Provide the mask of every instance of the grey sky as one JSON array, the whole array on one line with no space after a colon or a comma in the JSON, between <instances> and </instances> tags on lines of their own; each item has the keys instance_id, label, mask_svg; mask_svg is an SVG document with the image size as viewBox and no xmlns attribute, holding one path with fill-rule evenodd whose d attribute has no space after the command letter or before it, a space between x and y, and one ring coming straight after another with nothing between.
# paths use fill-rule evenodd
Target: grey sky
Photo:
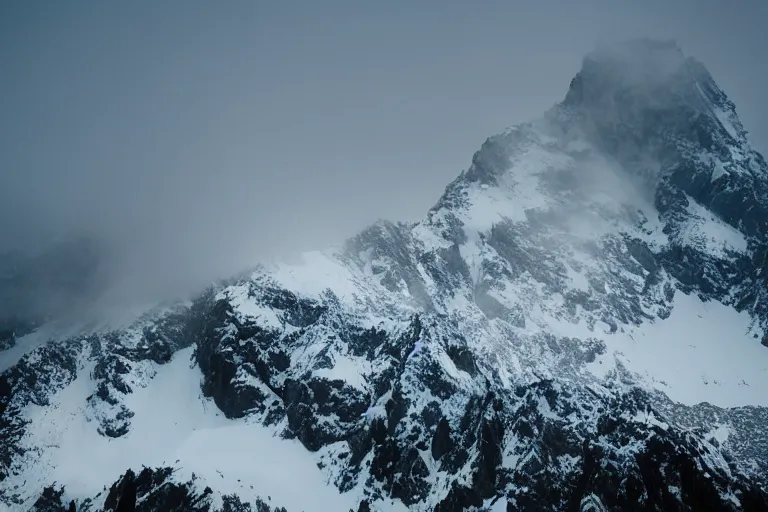
<instances>
[{"instance_id":1,"label":"grey sky","mask_svg":"<svg viewBox=\"0 0 768 512\"><path fill-rule=\"evenodd\" d=\"M226 273L270 254L323 246L339 240L379 217L415 221L435 202L445 185L466 166L484 139L508 126L537 116L563 97L583 55L600 42L643 36L675 38L686 53L702 60L736 105L757 149L768 150L768 68L764 65L768 42L768 2L740 0L645 1L416 2L93 2L2 2L0 11L0 235L6 247L43 233L77 228L105 234L121 242L128 267L122 274L140 288L173 286Z\"/></svg>"}]
</instances>

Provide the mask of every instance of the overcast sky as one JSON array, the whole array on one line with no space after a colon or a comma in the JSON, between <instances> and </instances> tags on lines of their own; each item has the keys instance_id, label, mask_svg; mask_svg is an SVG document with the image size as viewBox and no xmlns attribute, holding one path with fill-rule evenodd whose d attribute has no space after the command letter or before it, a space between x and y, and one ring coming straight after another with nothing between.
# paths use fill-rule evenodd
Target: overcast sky
<instances>
[{"instance_id":1,"label":"overcast sky","mask_svg":"<svg viewBox=\"0 0 768 512\"><path fill-rule=\"evenodd\" d=\"M150 275L155 283L188 281L190 275L207 277L227 272L276 252L321 247L340 240L377 218L416 220L435 202L446 184L465 168L484 139L510 125L536 117L562 98L584 55L598 43L638 36L676 38L685 53L701 59L736 105L756 148L768 151L767 2L762 0L453 2L344 2L190 1L85 2L71 1L1 2L0 6L0 234L5 247L44 233L78 229L93 230L122 241L138 282Z\"/></svg>"}]
</instances>

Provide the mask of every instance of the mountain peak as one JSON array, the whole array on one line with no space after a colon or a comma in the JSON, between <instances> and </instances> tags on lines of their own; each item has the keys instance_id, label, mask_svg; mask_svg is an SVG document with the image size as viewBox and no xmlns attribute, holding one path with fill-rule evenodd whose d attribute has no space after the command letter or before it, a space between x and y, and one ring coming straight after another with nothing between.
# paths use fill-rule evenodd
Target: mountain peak
<instances>
[{"instance_id":1,"label":"mountain peak","mask_svg":"<svg viewBox=\"0 0 768 512\"><path fill-rule=\"evenodd\" d=\"M571 105L594 102L608 95L622 94L631 91L638 93L674 89L679 90L692 88L697 80L697 75L704 74L708 75L705 68L692 59L686 57L674 41L659 41L647 39L635 39L618 43L601 45L584 57L581 69L571 82L565 103Z\"/></svg>"},{"instance_id":2,"label":"mountain peak","mask_svg":"<svg viewBox=\"0 0 768 512\"><path fill-rule=\"evenodd\" d=\"M707 118L715 123L706 130L721 132L726 143L744 142L746 133L736 114L735 106L718 86L705 66L695 59L686 56L675 42L642 38L597 47L583 59L582 68L573 79L561 107L587 115L601 132L601 136L605 137L605 129L643 128L643 132L634 134L643 140L649 132L664 135L689 139L695 134L687 133L697 120Z\"/></svg>"}]
</instances>

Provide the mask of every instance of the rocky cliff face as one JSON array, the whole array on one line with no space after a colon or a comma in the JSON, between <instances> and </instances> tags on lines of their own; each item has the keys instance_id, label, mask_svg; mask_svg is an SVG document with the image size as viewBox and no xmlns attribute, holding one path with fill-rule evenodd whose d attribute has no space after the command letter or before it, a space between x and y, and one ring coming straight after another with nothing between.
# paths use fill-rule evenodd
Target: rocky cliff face
<instances>
[{"instance_id":1,"label":"rocky cliff face","mask_svg":"<svg viewBox=\"0 0 768 512\"><path fill-rule=\"evenodd\" d=\"M59 336L34 333L18 338L13 352L1 353L0 400L0 502L19 510L416 510L767 510L768 460L768 355L764 334L768 317L765 276L768 165L750 146L732 104L703 67L669 42L634 41L590 53L563 101L537 121L517 126L487 140L422 221L414 224L377 223L335 250L305 254L302 263L264 266L245 277L221 283L190 302L154 310L124 327Z\"/></svg>"}]
</instances>

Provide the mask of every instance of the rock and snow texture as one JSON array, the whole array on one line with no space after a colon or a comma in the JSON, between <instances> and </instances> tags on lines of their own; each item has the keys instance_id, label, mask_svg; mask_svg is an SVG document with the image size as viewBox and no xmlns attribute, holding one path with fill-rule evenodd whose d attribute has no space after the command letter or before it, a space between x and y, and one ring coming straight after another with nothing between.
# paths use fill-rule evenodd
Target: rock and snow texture
<instances>
[{"instance_id":1,"label":"rock and snow texture","mask_svg":"<svg viewBox=\"0 0 768 512\"><path fill-rule=\"evenodd\" d=\"M411 225L378 222L336 249L307 253L299 263L261 266L247 277L219 284L188 304L151 312L124 328L55 336L38 331L16 339L12 351L0 352L0 426L5 440L0 450L0 502L12 510L274 510L300 511L329 510L765 510L768 463L768 349L767 345L768 165L749 145L733 105L701 65L670 43L640 40L600 49L587 56L564 101L538 119L489 138L422 221Z\"/></svg>"}]
</instances>

